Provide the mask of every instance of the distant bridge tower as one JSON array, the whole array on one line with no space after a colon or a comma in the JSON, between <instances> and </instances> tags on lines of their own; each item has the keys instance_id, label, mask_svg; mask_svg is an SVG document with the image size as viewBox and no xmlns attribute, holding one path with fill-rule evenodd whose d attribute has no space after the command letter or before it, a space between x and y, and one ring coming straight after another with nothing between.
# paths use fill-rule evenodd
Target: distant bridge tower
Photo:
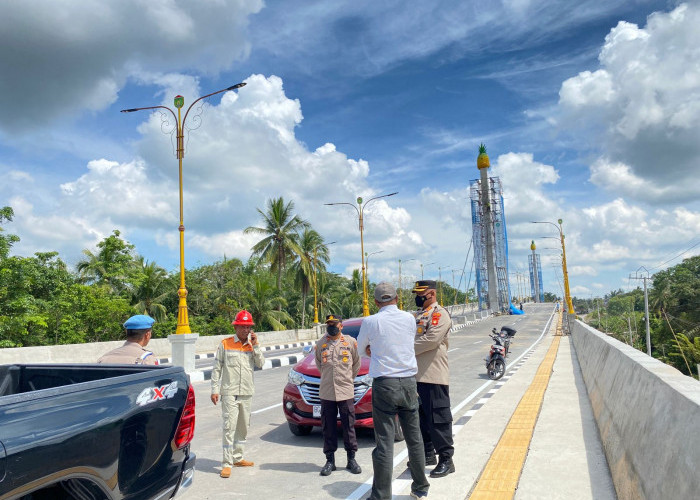
<instances>
[{"instance_id":1,"label":"distant bridge tower","mask_svg":"<svg viewBox=\"0 0 700 500\"><path fill-rule=\"evenodd\" d=\"M510 306L510 294L508 278L507 238L503 202L502 190L500 179L496 177L488 177L487 171L490 166L490 162L483 143L479 150L477 165L480 171L480 180L470 180L470 195L472 214L472 222L477 288L480 309L490 309L494 311L504 311Z\"/></svg>"},{"instance_id":2,"label":"distant bridge tower","mask_svg":"<svg viewBox=\"0 0 700 500\"><path fill-rule=\"evenodd\" d=\"M531 288L531 295L533 298L534 302L539 303L544 302L544 298L540 258L539 254L535 254L536 246L533 239L530 247L533 254L528 256Z\"/></svg>"}]
</instances>

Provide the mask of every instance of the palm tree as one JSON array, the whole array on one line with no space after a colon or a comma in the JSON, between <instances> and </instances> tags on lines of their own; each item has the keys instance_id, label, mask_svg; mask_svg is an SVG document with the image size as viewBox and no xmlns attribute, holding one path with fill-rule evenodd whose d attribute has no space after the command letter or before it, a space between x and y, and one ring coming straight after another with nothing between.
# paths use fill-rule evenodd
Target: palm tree
<instances>
[{"instance_id":1,"label":"palm tree","mask_svg":"<svg viewBox=\"0 0 700 500\"><path fill-rule=\"evenodd\" d=\"M325 270L325 264L329 264L329 254L328 247L323 243L323 239L319 233L313 229L305 228L299 239L299 245L301 252L299 260L294 263L292 270L294 274L295 285L300 287L302 296L302 328L305 328L306 302L307 296L313 284L314 274L314 267L317 272Z\"/></svg>"},{"instance_id":2,"label":"palm tree","mask_svg":"<svg viewBox=\"0 0 700 500\"><path fill-rule=\"evenodd\" d=\"M286 325L291 325L294 321L287 312L281 310L281 306L286 306L287 302L279 293L265 276L256 276L253 281L253 287L247 294L245 307L252 315L256 323L262 327L269 325L275 330L281 330L285 329Z\"/></svg>"},{"instance_id":3,"label":"palm tree","mask_svg":"<svg viewBox=\"0 0 700 500\"><path fill-rule=\"evenodd\" d=\"M168 274L164 269L159 267L153 262L144 261L143 257L140 256L137 264L140 268L141 277L132 294L132 304L137 313L149 315L159 322L164 321L167 316L166 308L161 302L172 292L168 286Z\"/></svg>"},{"instance_id":4,"label":"palm tree","mask_svg":"<svg viewBox=\"0 0 700 500\"><path fill-rule=\"evenodd\" d=\"M317 273L317 297L319 317L324 317L324 312L333 312L337 314L340 309L340 300L342 293L344 287L338 284L336 280L333 279L334 275L324 272Z\"/></svg>"},{"instance_id":5,"label":"palm tree","mask_svg":"<svg viewBox=\"0 0 700 500\"><path fill-rule=\"evenodd\" d=\"M253 256L258 256L271 263L271 270L277 273L277 289L281 290L282 273L289 259L302 254L298 241L298 231L310 227L309 223L293 213L294 205L292 201L286 204L281 196L280 198L268 200L266 213L258 208L257 210L263 219L264 227L249 226L244 230L244 234L252 233L265 236L252 247Z\"/></svg>"}]
</instances>

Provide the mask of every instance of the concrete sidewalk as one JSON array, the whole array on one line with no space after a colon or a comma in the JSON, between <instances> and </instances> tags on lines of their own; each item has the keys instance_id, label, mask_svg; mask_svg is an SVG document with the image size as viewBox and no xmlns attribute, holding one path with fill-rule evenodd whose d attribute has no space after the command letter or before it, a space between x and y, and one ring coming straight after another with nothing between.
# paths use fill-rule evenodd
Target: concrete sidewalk
<instances>
[{"instance_id":1,"label":"concrete sidewalk","mask_svg":"<svg viewBox=\"0 0 700 500\"><path fill-rule=\"evenodd\" d=\"M570 337L560 337L560 342L542 404L516 490L496 487L490 494L481 498L528 500L533 499L559 499L602 500L615 499L616 495L580 370ZM515 411L532 382L553 340L556 329L555 323L539 344L514 366L465 415L455 422L455 473L440 479L431 479L430 499L462 499L469 498L481 474L508 426ZM394 485L404 486L401 490L394 489L395 494L408 494L411 488L404 487L411 480L406 470ZM488 411L480 411L482 406L488 406Z\"/></svg>"}]
</instances>

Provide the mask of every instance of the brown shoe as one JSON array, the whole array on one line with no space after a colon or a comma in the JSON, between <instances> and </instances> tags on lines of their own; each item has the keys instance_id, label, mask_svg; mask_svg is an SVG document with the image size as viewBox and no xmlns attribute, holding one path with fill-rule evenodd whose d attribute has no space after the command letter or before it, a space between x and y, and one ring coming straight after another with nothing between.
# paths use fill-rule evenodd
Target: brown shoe
<instances>
[{"instance_id":1,"label":"brown shoe","mask_svg":"<svg viewBox=\"0 0 700 500\"><path fill-rule=\"evenodd\" d=\"M223 467L220 474L220 477L225 478L229 478L231 474L231 467Z\"/></svg>"},{"instance_id":2,"label":"brown shoe","mask_svg":"<svg viewBox=\"0 0 700 500\"><path fill-rule=\"evenodd\" d=\"M254 466L254 462L243 460L241 460L233 464L236 467L249 467Z\"/></svg>"}]
</instances>

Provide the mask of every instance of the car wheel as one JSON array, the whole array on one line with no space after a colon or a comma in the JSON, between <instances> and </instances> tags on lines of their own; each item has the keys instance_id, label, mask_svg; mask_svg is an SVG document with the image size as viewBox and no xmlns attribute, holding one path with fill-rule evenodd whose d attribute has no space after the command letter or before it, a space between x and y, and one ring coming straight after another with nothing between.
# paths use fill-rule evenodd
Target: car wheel
<instances>
[{"instance_id":1,"label":"car wheel","mask_svg":"<svg viewBox=\"0 0 700 500\"><path fill-rule=\"evenodd\" d=\"M298 425L288 421L289 430L296 436L305 436L310 434L313 428L312 426Z\"/></svg>"}]
</instances>

